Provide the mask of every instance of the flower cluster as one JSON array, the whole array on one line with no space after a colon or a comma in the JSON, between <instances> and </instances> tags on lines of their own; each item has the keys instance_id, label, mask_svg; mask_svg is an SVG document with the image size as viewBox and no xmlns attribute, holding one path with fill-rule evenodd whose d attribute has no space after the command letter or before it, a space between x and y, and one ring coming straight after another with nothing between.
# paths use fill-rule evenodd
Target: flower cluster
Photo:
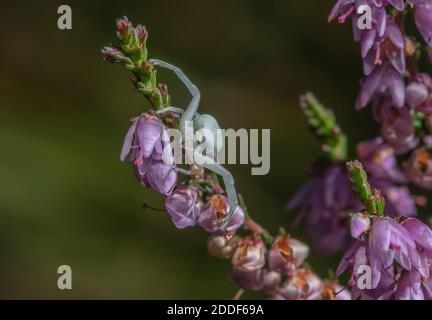
<instances>
[{"instance_id":1,"label":"flower cluster","mask_svg":"<svg viewBox=\"0 0 432 320\"><path fill-rule=\"evenodd\" d=\"M308 121L310 128L321 142L321 148L323 155L316 163L312 164L310 172L311 179L301 187L290 200L286 208L292 210L299 208L300 212L293 224L295 228L301 220L305 219L308 233L313 241L314 249L321 254L331 254L345 248L348 242L348 213L360 209L359 204L352 193L348 176L344 163L347 157L346 142L346 137L337 124L334 114L320 103L310 92L300 98L300 105Z\"/></svg>"},{"instance_id":2,"label":"flower cluster","mask_svg":"<svg viewBox=\"0 0 432 320\"><path fill-rule=\"evenodd\" d=\"M432 269L432 232L430 228L415 218L393 218L384 216L380 210L371 212L365 211L361 213L353 214L351 220L351 234L356 240L346 253L338 267L337 276L341 275L348 268L351 272L349 283L352 287L352 299L377 299L414 300L432 299L432 279L429 274ZM352 174L361 177L355 182L358 186L358 193L367 192L368 184L360 162L355 162L348 165ZM372 198L364 197L365 205ZM361 280L366 277L365 281Z\"/></svg>"},{"instance_id":3,"label":"flower cluster","mask_svg":"<svg viewBox=\"0 0 432 320\"><path fill-rule=\"evenodd\" d=\"M288 211L300 207L300 212L293 225L295 227L305 216L308 234L312 240L316 251L322 254L331 254L345 248L348 242L348 212L360 209L359 204L352 193L346 169L341 165L336 164L324 166L321 172L314 172L311 179L303 185L291 199L287 206Z\"/></svg>"},{"instance_id":4,"label":"flower cluster","mask_svg":"<svg viewBox=\"0 0 432 320\"><path fill-rule=\"evenodd\" d=\"M380 137L360 143L357 147L357 157L364 165L373 186L381 190L387 202L385 214L392 217L405 216L415 216L418 211L417 206L425 204L425 198L413 196L407 186L411 183L426 189L432 189L431 153L432 135L432 80L429 74L418 72L417 63L424 48L430 55L431 47L432 21L432 0L395 0L391 1L359 0L337 0L329 16L329 21L336 19L341 23L351 20L353 29L354 40L360 44L364 75L357 101L357 108L362 109L371 103L374 117L381 127ZM347 238L349 222L346 213L358 211L358 203L350 195L350 189L344 163L347 159L346 152L338 152L339 157L334 156L334 150L340 151L343 144L339 143L337 149L330 139L335 136L344 137L329 110L323 107L310 93L301 98L302 108L311 127L323 144L323 153L318 166L314 165L311 178L294 196L287 205L289 210L300 208L299 219L305 215L309 233L318 252L325 254L333 253L343 248L347 242ZM426 44L423 44L405 33L406 17L409 12L413 12L413 19ZM405 161L400 167L402 156ZM364 8L370 8L370 12Z\"/></svg>"},{"instance_id":5,"label":"flower cluster","mask_svg":"<svg viewBox=\"0 0 432 320\"><path fill-rule=\"evenodd\" d=\"M408 185L412 184L425 189L432 189L432 80L429 74L417 71L423 49L431 58L432 0L387 0L383 1L367 0L338 0L329 15L329 22L336 18L341 24L351 19L354 38L360 45L364 76L356 104L358 110L372 104L374 117L381 127L380 137L359 143L357 147L357 155L370 177L370 184L383 193L370 189L367 195L355 192L363 205L370 203L365 212L349 216L347 212L359 212L359 204L350 195L349 174L342 165L348 157L334 157L332 151L336 148L329 141L331 137L343 135L329 110L320 105L314 97L309 94L301 98L302 108L312 129L323 144L323 153L317 165L313 167L311 178L294 196L287 205L289 210L300 208L299 220L305 215L309 232L318 252L333 253L348 244L346 237L350 228L354 241L338 268L338 276L347 268L353 272L350 281L353 299L431 299L429 271L431 267L431 230L416 218L418 211L417 205L425 205L426 198L412 195ZM373 276L371 288L362 290L356 283L360 277L358 267L364 265L371 266ZM424 42L406 34L407 15L412 12L413 20ZM386 205L370 200L384 197ZM376 216L378 210L382 215Z\"/></svg>"},{"instance_id":6,"label":"flower cluster","mask_svg":"<svg viewBox=\"0 0 432 320\"><path fill-rule=\"evenodd\" d=\"M405 31L405 17L409 7L412 7L416 26L426 42L427 50L430 50L432 29L432 0L385 1L365 0L359 1L339 0L333 8L328 20L338 19L342 24L349 17L352 21L355 41L360 43L364 77L357 101L357 108L361 109L371 103L373 107L375 118L381 125L381 135L385 143L392 147L396 155L403 155L414 149L421 141L422 136L418 134L417 129L423 118L427 118L431 101L430 88L430 76L418 72L416 65L423 46L413 37L408 36ZM367 5L371 10L371 17L365 16L361 7ZM362 24L363 19L370 19L370 23Z\"/></svg>"},{"instance_id":7,"label":"flower cluster","mask_svg":"<svg viewBox=\"0 0 432 320\"><path fill-rule=\"evenodd\" d=\"M411 217L417 214L416 204L422 204L418 197L413 197L407 186L410 182L422 188L430 189L432 185L430 181L430 129L432 96L431 87L432 82L429 75L418 71L418 64L423 49L428 53L430 58L432 27L432 0L382 1L367 0L357 1L349 1L339 0L333 8L329 20L336 18L342 23L349 17L352 21L355 41L360 43L364 77L357 100L357 109L372 105L375 120L381 124L381 137L360 143L357 148L357 155L371 177L370 182L372 186L381 190L386 200L385 209L375 211L372 205L364 212L352 215L350 224L352 237L356 239L340 263L337 273L338 276L348 268L352 273L349 283L352 287L352 299L432 299L432 281L429 275L432 262L432 231L418 219ZM354 182L357 194L367 193L369 195L359 198L365 206L373 199L382 197L365 190L369 185L364 171ZM406 34L407 14L412 12L416 26L425 43L423 44L414 37ZM367 27L362 26L361 20L366 17L360 7L365 5L369 6L372 16ZM361 284L362 270L366 265L371 271L370 284ZM349 168L354 172L363 170L359 163L350 163ZM400 170L401 157L407 159Z\"/></svg>"},{"instance_id":8,"label":"flower cluster","mask_svg":"<svg viewBox=\"0 0 432 320\"><path fill-rule=\"evenodd\" d=\"M241 237L235 237L229 240L222 236L214 236L209 239L208 246L210 254L223 259L231 259L233 267L230 273L231 280L242 289L258 291L270 296L271 299L280 300L350 300L350 292L336 282L322 279L303 264L309 254L308 246L283 232L273 239L264 229L249 218L246 222L245 230L249 232Z\"/></svg>"}]
</instances>

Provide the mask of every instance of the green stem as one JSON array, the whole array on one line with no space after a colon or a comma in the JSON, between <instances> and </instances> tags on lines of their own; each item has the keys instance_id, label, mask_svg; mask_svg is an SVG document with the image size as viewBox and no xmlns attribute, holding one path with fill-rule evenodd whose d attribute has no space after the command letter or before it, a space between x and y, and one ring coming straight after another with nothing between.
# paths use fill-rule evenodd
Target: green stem
<instances>
[{"instance_id":1,"label":"green stem","mask_svg":"<svg viewBox=\"0 0 432 320\"><path fill-rule=\"evenodd\" d=\"M368 181L367 175L361 163L357 160L346 163L346 165L349 173L349 177L352 185L353 191L359 200L364 206L367 212L374 215L383 216L384 212L385 201L378 189L372 189Z\"/></svg>"},{"instance_id":2,"label":"green stem","mask_svg":"<svg viewBox=\"0 0 432 320\"><path fill-rule=\"evenodd\" d=\"M122 20L124 25L129 23L129 27L118 30L118 35L120 42L118 45L108 46L103 49L102 52L106 60L111 62L123 64L125 68L133 73L132 80L137 90L144 95L154 108L161 109L170 106L170 96L166 85L157 83L157 70L148 58L147 41L148 33L144 26L139 25L134 27L130 23L125 16Z\"/></svg>"},{"instance_id":3,"label":"green stem","mask_svg":"<svg viewBox=\"0 0 432 320\"><path fill-rule=\"evenodd\" d=\"M347 138L338 125L336 119L332 110L324 107L312 93L307 93L300 98L300 105L307 119L309 125L315 134L322 142L322 150L330 161L337 162L345 162L347 158Z\"/></svg>"}]
</instances>

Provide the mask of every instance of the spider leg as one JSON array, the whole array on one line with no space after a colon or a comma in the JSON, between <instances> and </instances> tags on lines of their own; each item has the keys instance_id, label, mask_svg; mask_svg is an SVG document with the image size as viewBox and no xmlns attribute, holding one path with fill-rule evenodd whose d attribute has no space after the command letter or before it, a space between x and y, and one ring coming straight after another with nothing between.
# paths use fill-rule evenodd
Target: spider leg
<instances>
[{"instance_id":1,"label":"spider leg","mask_svg":"<svg viewBox=\"0 0 432 320\"><path fill-rule=\"evenodd\" d=\"M222 177L224 182L229 202L229 210L227 214L223 219L220 226L222 228L226 227L230 221L238 205L237 191L236 191L234 178L230 172L212 158L209 157L199 152L194 152L194 162L197 163L207 169L214 172Z\"/></svg>"},{"instance_id":2,"label":"spider leg","mask_svg":"<svg viewBox=\"0 0 432 320\"><path fill-rule=\"evenodd\" d=\"M167 112L171 112L181 114L185 113L184 112L184 110L180 108L171 106L169 106L167 107L156 111L157 114L161 114Z\"/></svg>"},{"instance_id":3,"label":"spider leg","mask_svg":"<svg viewBox=\"0 0 432 320\"><path fill-rule=\"evenodd\" d=\"M192 171L186 170L182 168L176 167L178 168L175 168L176 171L186 175L189 176L193 173L190 172Z\"/></svg>"},{"instance_id":4,"label":"spider leg","mask_svg":"<svg viewBox=\"0 0 432 320\"><path fill-rule=\"evenodd\" d=\"M222 177L224 182L229 202L229 211L222 221L221 226L223 229L227 226L233 215L238 204L237 193L235 187L234 179L231 173L213 159L198 152L185 148L186 155L190 157L193 156L194 162L214 172ZM192 95L192 99L187 108L184 112L180 120L180 129L184 136L186 125L193 126L192 122L197 112L201 96L199 90L184 73L180 68L158 59L151 59L150 62L157 66L172 70L185 85Z\"/></svg>"},{"instance_id":5,"label":"spider leg","mask_svg":"<svg viewBox=\"0 0 432 320\"><path fill-rule=\"evenodd\" d=\"M192 96L192 99L187 108L184 112L180 121L180 128L184 134L185 130L186 122L190 123L192 122L199 105L201 95L200 94L199 90L190 80L184 73L181 69L164 61L156 59L151 59L150 62L157 66L159 66L173 71L189 90Z\"/></svg>"}]
</instances>

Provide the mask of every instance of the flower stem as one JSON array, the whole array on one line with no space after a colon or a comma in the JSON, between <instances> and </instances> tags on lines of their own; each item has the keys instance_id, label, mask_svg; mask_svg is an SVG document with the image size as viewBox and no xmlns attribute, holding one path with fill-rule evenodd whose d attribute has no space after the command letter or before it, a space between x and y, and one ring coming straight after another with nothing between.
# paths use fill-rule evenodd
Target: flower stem
<instances>
[{"instance_id":1,"label":"flower stem","mask_svg":"<svg viewBox=\"0 0 432 320\"><path fill-rule=\"evenodd\" d=\"M157 70L148 58L147 41L148 33L145 27L140 25L133 27L130 21L125 17L117 20L117 35L119 39L119 44L107 46L102 49L102 53L105 59L110 62L123 64L125 68L133 73L132 81L137 90L144 95L154 108L161 109L170 106L170 96L166 85L157 83Z\"/></svg>"},{"instance_id":2,"label":"flower stem","mask_svg":"<svg viewBox=\"0 0 432 320\"><path fill-rule=\"evenodd\" d=\"M347 138L338 125L336 119L332 110L324 107L312 93L307 93L300 98L300 105L307 119L309 125L315 134L322 142L322 150L328 159L335 162L344 162L347 158Z\"/></svg>"},{"instance_id":3,"label":"flower stem","mask_svg":"<svg viewBox=\"0 0 432 320\"><path fill-rule=\"evenodd\" d=\"M352 186L353 191L359 200L364 206L367 212L371 214L382 216L384 215L384 211L385 201L381 194L379 190L371 188L370 184L368 182L368 178L362 164L357 160L351 161L346 164L349 174L350 179Z\"/></svg>"}]
</instances>

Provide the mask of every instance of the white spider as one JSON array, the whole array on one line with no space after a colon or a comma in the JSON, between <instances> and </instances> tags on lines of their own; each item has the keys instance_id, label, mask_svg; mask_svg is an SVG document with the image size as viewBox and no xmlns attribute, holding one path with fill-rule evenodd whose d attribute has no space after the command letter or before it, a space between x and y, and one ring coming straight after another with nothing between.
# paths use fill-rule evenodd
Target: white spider
<instances>
[{"instance_id":1,"label":"white spider","mask_svg":"<svg viewBox=\"0 0 432 320\"><path fill-rule=\"evenodd\" d=\"M237 191L236 193L234 178L230 172L217 162L217 155L223 146L223 140L218 122L213 116L206 114L199 115L197 112L200 100L200 93L198 89L183 72L181 69L166 62L156 59L149 60L153 64L173 71L177 76L185 85L192 95L192 99L186 110L170 106L157 112L169 111L179 113L182 115L180 119L180 132L184 138L187 129L194 133L202 133L196 136L205 138L199 142L205 140L205 144L211 147L212 152L204 154L195 148L196 144L189 145L186 142L183 146L185 152L186 158L196 164L216 173L222 177L224 182L229 202L229 212L224 218L221 224L222 228L226 226L231 219L238 204ZM181 170L179 171L189 174L189 172Z\"/></svg>"}]
</instances>

